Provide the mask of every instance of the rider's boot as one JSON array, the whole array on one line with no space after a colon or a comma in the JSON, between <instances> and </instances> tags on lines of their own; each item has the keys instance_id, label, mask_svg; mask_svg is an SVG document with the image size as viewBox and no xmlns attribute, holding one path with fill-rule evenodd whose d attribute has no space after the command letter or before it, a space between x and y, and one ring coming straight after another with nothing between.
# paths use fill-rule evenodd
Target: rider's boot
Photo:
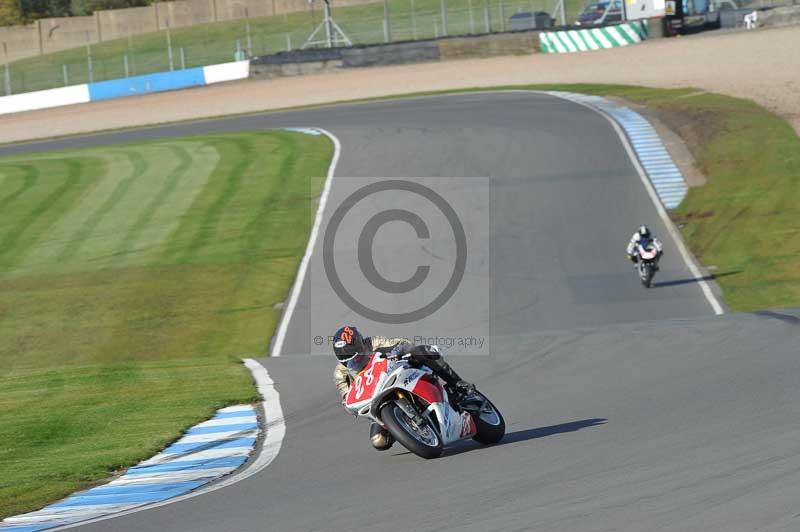
<instances>
[{"instance_id":1,"label":"rider's boot","mask_svg":"<svg viewBox=\"0 0 800 532\"><path fill-rule=\"evenodd\" d=\"M469 394L475 391L475 385L463 380L443 358L439 357L438 359L427 361L427 365L434 371L436 375L440 377L460 398Z\"/></svg>"},{"instance_id":2,"label":"rider's boot","mask_svg":"<svg viewBox=\"0 0 800 532\"><path fill-rule=\"evenodd\" d=\"M388 450L394 442L394 439L388 431L377 423L372 423L370 427L370 439L371 443L375 449L381 451Z\"/></svg>"}]
</instances>

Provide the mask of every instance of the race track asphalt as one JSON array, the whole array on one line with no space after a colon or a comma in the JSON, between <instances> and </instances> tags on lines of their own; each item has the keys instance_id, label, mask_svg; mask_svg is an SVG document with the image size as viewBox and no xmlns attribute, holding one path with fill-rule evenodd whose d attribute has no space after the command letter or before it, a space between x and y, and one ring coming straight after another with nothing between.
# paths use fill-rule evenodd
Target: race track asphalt
<instances>
[{"instance_id":1,"label":"race track asphalt","mask_svg":"<svg viewBox=\"0 0 800 532\"><path fill-rule=\"evenodd\" d=\"M242 117L0 148L3 153L215 131L297 126L327 128L341 140L342 151L322 229L342 199L368 182L357 178L394 177L439 187L461 217L469 242L463 288L439 310L422 319L394 326L360 318L330 290L321 262L323 237L318 240L280 358L262 358L276 384L286 419L286 436L279 456L265 471L227 488L162 507L78 527L85 531L109 531L492 530L620 531L681 530L726 531L797 529L800 476L797 441L800 319L797 313L713 316L713 311L675 250L616 134L605 119L585 108L541 94L495 93L399 100ZM330 379L334 360L310 339L352 320L373 334L487 335L491 352L452 357L453 365L492 398L505 414L509 433L501 445L485 448L465 442L434 461L424 461L396 446L383 454L370 449L366 423L355 423L340 407ZM386 226L379 233L378 271L393 279L406 279L418 264L430 264L433 284L448 277L433 266L450 263L454 252L436 226L424 243L408 228ZM666 254L654 289L643 290L623 255L628 236L643 221L664 237ZM396 298L375 293L353 270L358 241L345 233L335 255L347 287L362 289L373 305L385 307ZM426 216L426 201L405 193L389 193L354 210L363 220L384 209L407 210ZM401 308L415 304L397 297Z\"/></svg>"}]
</instances>

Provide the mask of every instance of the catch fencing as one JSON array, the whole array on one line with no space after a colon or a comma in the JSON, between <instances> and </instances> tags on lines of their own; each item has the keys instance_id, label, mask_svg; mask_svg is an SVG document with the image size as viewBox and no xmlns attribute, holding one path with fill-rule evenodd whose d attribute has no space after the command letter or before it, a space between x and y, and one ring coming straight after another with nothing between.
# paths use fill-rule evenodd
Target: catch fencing
<instances>
[{"instance_id":1,"label":"catch fencing","mask_svg":"<svg viewBox=\"0 0 800 532\"><path fill-rule=\"evenodd\" d=\"M112 41L96 42L95 34L86 30L82 42L75 42L71 49L15 61L10 60L7 43L0 42L0 81L0 96L141 75L154 72L175 71L299 49L324 19L319 2L313 2L306 11L272 16L256 17L178 28L170 26L149 33L133 34ZM501 32L529 28L534 19L541 25L543 16L559 24L575 16L579 7L577 0L388 0L352 6L334 7L332 17L353 44L375 44Z\"/></svg>"}]
</instances>

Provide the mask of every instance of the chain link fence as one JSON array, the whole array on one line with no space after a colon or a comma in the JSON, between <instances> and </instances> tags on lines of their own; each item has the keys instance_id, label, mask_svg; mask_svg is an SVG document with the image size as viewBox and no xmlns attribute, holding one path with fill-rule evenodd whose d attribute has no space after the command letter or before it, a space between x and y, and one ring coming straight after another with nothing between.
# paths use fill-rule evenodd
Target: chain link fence
<instances>
[{"instance_id":1,"label":"chain link fence","mask_svg":"<svg viewBox=\"0 0 800 532\"><path fill-rule=\"evenodd\" d=\"M204 25L132 36L121 40L89 44L83 47L8 63L0 67L0 94L14 94L152 73L198 67L301 48L315 28L323 22L323 10L317 1L304 13ZM510 31L516 14L546 13L562 23L561 0L387 0L357 7L333 9L332 17L353 44L373 44Z\"/></svg>"}]
</instances>

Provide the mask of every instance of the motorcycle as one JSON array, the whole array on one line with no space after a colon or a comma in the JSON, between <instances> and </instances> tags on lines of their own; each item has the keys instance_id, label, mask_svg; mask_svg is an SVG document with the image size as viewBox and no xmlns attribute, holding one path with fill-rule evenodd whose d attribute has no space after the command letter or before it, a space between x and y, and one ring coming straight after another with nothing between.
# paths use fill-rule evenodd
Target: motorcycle
<instances>
[{"instance_id":1,"label":"motorcycle","mask_svg":"<svg viewBox=\"0 0 800 532\"><path fill-rule=\"evenodd\" d=\"M486 396L476 390L455 402L440 380L426 367L418 368L408 360L408 355L401 357L379 352L356 355L347 365L355 375L352 384L344 402L346 410L355 416L366 418L383 426L401 444L412 453L427 459L435 458L441 455L445 447L461 440L472 439L484 444L493 444L501 440L505 433L505 422L500 412Z\"/></svg>"},{"instance_id":2,"label":"motorcycle","mask_svg":"<svg viewBox=\"0 0 800 532\"><path fill-rule=\"evenodd\" d=\"M653 277L658 269L658 259L659 253L655 246L651 243L637 244L638 254L638 261L637 265L639 276L643 286L647 288L651 287Z\"/></svg>"}]
</instances>

